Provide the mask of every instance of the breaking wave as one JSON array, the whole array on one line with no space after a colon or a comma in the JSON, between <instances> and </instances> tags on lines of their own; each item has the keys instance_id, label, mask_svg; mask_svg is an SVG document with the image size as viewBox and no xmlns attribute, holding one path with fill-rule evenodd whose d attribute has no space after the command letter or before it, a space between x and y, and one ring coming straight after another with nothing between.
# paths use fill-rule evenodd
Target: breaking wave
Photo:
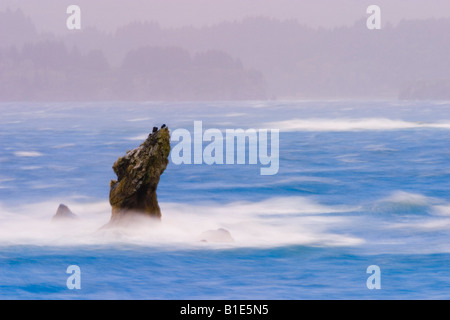
<instances>
[{"instance_id":1,"label":"breaking wave","mask_svg":"<svg viewBox=\"0 0 450 320\"><path fill-rule=\"evenodd\" d=\"M282 131L350 131L373 130L388 130L411 129L422 128L445 129L450 129L450 123L446 122L438 123L440 122L415 122L399 120L395 120L384 118L365 118L361 119L293 119L266 123L265 126L271 128L278 128Z\"/></svg>"},{"instance_id":2,"label":"breaking wave","mask_svg":"<svg viewBox=\"0 0 450 320\"><path fill-rule=\"evenodd\" d=\"M364 241L356 237L331 231L336 226L347 223L347 218L333 215L354 210L354 208L322 205L303 197L280 197L258 202L236 202L223 205L218 203L187 204L183 203L160 203L163 214L162 222L130 230L124 229L99 230L110 218L110 205L106 202L83 204L66 203L81 219L61 223L51 222L51 218L57 207L57 202L50 201L11 209L0 207L0 245L52 245L57 246L111 244L131 244L147 246L227 248L242 247L269 247L291 245L334 246L351 246L360 244ZM201 235L207 230L227 229L235 241L228 243L201 242Z\"/></svg>"},{"instance_id":3,"label":"breaking wave","mask_svg":"<svg viewBox=\"0 0 450 320\"><path fill-rule=\"evenodd\" d=\"M19 245L64 246L93 245L133 245L163 248L203 248L214 249L252 247L262 248L297 245L316 247L348 247L363 248L368 245L380 252L450 252L450 246L443 240L450 231L450 205L442 200L427 197L422 195L398 191L387 197L376 201L370 206L348 206L324 205L305 197L276 197L256 202L235 202L224 204L214 202L190 203L160 203L163 214L162 221L130 229L101 229L110 219L110 207L108 202L101 202L84 204L66 203L81 219L60 223L51 222L51 218L56 210L58 202L51 201L30 205L26 205L13 209L0 206L0 246ZM224 229L230 232L233 242L203 242L202 236L206 231ZM438 231L442 236L436 237Z\"/></svg>"}]
</instances>

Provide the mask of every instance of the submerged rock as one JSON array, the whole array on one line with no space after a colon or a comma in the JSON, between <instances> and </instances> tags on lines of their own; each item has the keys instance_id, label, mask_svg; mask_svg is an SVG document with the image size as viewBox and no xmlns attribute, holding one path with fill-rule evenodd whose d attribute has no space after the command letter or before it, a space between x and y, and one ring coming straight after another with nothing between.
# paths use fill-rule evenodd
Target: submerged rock
<instances>
[{"instance_id":1,"label":"submerged rock","mask_svg":"<svg viewBox=\"0 0 450 320\"><path fill-rule=\"evenodd\" d=\"M131 217L137 215L161 219L161 211L157 199L156 191L161 175L167 167L170 150L170 136L168 127L164 126L159 130L155 126L152 132L144 142L138 147L127 152L125 156L119 158L113 165L113 169L119 179L110 181L110 191L109 200L112 207L112 213L109 225L127 221Z\"/></svg>"},{"instance_id":2,"label":"submerged rock","mask_svg":"<svg viewBox=\"0 0 450 320\"><path fill-rule=\"evenodd\" d=\"M60 204L55 215L53 216L52 221L58 221L69 220L73 220L78 218L66 205L62 204Z\"/></svg>"},{"instance_id":3,"label":"submerged rock","mask_svg":"<svg viewBox=\"0 0 450 320\"><path fill-rule=\"evenodd\" d=\"M234 242L234 240L229 231L223 228L220 228L216 230L208 230L204 232L200 235L201 239L200 241L205 242Z\"/></svg>"}]
</instances>

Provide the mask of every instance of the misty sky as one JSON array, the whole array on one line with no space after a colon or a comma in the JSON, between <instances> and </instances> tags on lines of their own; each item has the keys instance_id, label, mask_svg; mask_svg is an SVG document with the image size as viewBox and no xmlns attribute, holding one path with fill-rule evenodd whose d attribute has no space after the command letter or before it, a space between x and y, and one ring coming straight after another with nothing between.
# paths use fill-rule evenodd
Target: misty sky
<instances>
[{"instance_id":1,"label":"misty sky","mask_svg":"<svg viewBox=\"0 0 450 320\"><path fill-rule=\"evenodd\" d=\"M365 10L370 4L378 4L382 10L382 22L398 23L401 19L420 19L450 17L450 0L444 0L131 0L25 0L0 0L0 10L20 8L27 14L31 16L39 31L50 31L54 33L66 33L65 22L67 16L65 10L69 4L78 4L82 10L82 27L94 26L104 31L113 31L117 28L132 21L157 21L162 27L201 26L216 24L225 21L240 20L248 16L263 16L281 19L295 19L310 26L328 28L343 25L351 25L356 21L367 17Z\"/></svg>"}]
</instances>

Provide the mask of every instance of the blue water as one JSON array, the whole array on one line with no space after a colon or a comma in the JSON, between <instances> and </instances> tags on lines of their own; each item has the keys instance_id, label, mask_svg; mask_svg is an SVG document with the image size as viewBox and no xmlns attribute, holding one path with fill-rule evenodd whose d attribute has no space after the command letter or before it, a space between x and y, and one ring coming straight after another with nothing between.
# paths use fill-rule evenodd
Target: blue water
<instances>
[{"instance_id":1,"label":"blue water","mask_svg":"<svg viewBox=\"0 0 450 320\"><path fill-rule=\"evenodd\" d=\"M0 298L5 299L445 299L450 298L450 103L424 102L311 101L289 102L271 102L127 103L0 103ZM280 129L279 173L271 176L260 176L261 165L175 165L170 161L158 187L158 196L163 216L161 226L156 229L103 237L95 231L109 220L109 180L115 178L111 165L127 150L137 147L154 126L167 124L170 130L185 128L192 132L194 121L203 121L203 129L272 128ZM78 225L54 225L49 222L59 203L66 203L85 221ZM228 229L236 242L228 244L202 243L195 237L202 231L221 227ZM66 267L77 264L81 270L81 290L68 290ZM381 271L381 290L368 290L366 268L377 264Z\"/></svg>"}]
</instances>

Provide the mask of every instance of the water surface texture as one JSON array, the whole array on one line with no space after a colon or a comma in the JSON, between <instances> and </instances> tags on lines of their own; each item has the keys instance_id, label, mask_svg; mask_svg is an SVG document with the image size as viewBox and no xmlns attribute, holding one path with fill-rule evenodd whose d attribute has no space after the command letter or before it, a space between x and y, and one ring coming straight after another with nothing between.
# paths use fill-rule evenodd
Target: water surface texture
<instances>
[{"instance_id":1,"label":"water surface texture","mask_svg":"<svg viewBox=\"0 0 450 320\"><path fill-rule=\"evenodd\" d=\"M450 103L424 102L310 101L288 102L262 102L108 103L1 103L0 111L0 299L450 299ZM115 177L111 167L116 159L142 142L154 126L167 125L171 131L182 127L193 133L194 121L202 121L203 129L280 129L279 170L276 175L260 176L260 165L176 165L170 161L161 179L157 192L163 216L161 223L149 229L104 233L97 230L110 220L109 181ZM235 241L231 243L200 242L202 231L218 228L228 229ZM60 203L68 205L80 218L76 223L52 224L51 219ZM69 290L66 285L68 265L78 265L81 270L81 290ZM368 290L366 268L375 264L381 269L381 290Z\"/></svg>"}]
</instances>

